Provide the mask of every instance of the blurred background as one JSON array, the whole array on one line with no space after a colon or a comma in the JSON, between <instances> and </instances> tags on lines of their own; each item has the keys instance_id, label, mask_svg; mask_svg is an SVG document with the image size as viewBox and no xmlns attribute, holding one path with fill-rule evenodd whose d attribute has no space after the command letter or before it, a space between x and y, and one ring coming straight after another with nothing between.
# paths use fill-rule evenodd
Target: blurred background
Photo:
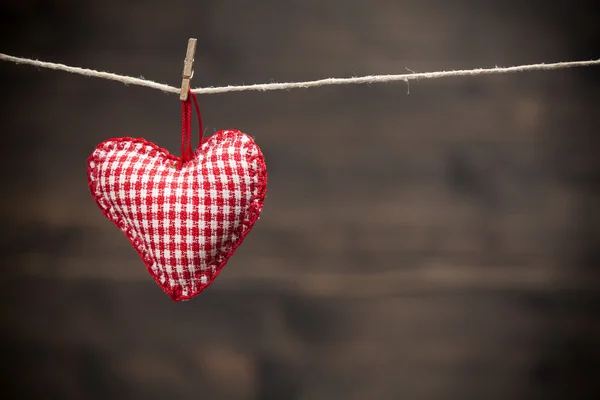
<instances>
[{"instance_id":1,"label":"blurred background","mask_svg":"<svg viewBox=\"0 0 600 400\"><path fill-rule=\"evenodd\" d=\"M2 180L0 258L2 388L24 398L67 399L591 399L600 396L600 283L599 133L600 69L592 68L416 82L406 83L329 87L290 91L232 93L199 97L206 135L229 127L253 135L265 154L269 175L268 193L261 218L214 284L191 302L175 303L155 284L124 235L103 216L88 192L85 160L99 142L117 136L143 137L179 155L181 116L178 98L154 90L3 62L0 66L2 97L0 176ZM418 72L591 59L600 57L599 5L595 2L518 0L496 1L284 0L137 1L3 0L0 10L0 52L147 78L179 86L188 37L199 38L193 87L304 80L372 74Z\"/></svg>"}]
</instances>

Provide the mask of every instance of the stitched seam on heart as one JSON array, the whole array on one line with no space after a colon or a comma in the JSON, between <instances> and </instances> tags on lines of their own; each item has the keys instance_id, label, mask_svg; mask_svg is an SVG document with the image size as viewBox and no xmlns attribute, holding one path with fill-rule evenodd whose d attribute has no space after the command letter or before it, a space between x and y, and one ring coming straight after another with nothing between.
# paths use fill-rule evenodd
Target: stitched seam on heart
<instances>
[{"instance_id":1,"label":"stitched seam on heart","mask_svg":"<svg viewBox=\"0 0 600 400\"><path fill-rule=\"evenodd\" d=\"M144 146L139 153L154 157L158 152L166 160L178 162L179 158L169 154L167 150L160 148L154 144L143 139L129 137L110 139L98 145L88 160L88 184L93 196L104 215L122 231L123 231L141 257L149 272L159 286L176 301L188 299L196 296L211 284L256 222L262 210L266 193L267 176L266 167L262 153L251 137L235 130L227 130L218 132L202 141L199 147L203 147L210 140L228 139L240 135L248 139L242 148L247 151L242 156L247 156L248 152L254 150L255 154L247 158L250 177L256 178L251 181L251 192L250 205L245 213L246 217L236 232L237 240L225 249L219 251L215 257L215 261L207 264L209 268L204 271L197 271L192 279L200 279L204 274L207 278L207 283L199 285L197 289L184 296L180 285L171 286L167 278L164 284L159 279L165 274L160 268L156 268L156 274L151 267L157 263L151 252L140 238L134 227L127 223L125 217L114 211L112 206L107 204L106 200L98 187L99 176L96 168L100 162L97 152L101 150L108 151L115 148L123 149L128 145L142 144ZM195 158L189 162L200 162L199 158Z\"/></svg>"},{"instance_id":2,"label":"stitched seam on heart","mask_svg":"<svg viewBox=\"0 0 600 400\"><path fill-rule=\"evenodd\" d=\"M165 273L159 268L156 274L151 268L156 262L150 251L144 244L134 228L128 225L121 214L113 211L112 207L107 205L103 195L97 189L95 184L97 178L91 186L98 199L99 205L109 220L116 224L128 237L146 264L149 272L156 280ZM264 190L256 191L256 186L263 187L266 183L263 178L258 184L253 182L255 192L251 198L248 216L240 226L240 230L237 234L238 238L233 248L224 256L225 251L219 251L219 261L215 268L215 273L207 274L208 271L198 271L193 279L201 279L202 275L206 275L210 284L213 280L245 236L257 218L256 211L260 212L262 205L256 203L261 203L260 198L262 194L264 199ZM97 147L107 151L116 147L120 149L125 149L125 145L132 145L136 143L141 143L145 146L140 153L155 156L157 152L171 160L178 160L178 158L170 155L166 150L159 148L155 145L142 139L126 138L110 139ZM202 291L209 284L201 284L199 289L185 296L180 293L176 293L178 285L171 287L169 282L162 283L157 281L160 287L175 299L183 299L193 297ZM222 131L205 140L202 144L210 139L216 140L221 138L228 139L233 135L242 134L238 131ZM251 160L261 159L261 155L259 149ZM250 140L245 143L245 148L251 147L254 143ZM264 163L258 169L264 169ZM251 176L256 176L256 169ZM199 162L198 158L191 161Z\"/></svg>"},{"instance_id":3,"label":"stitched seam on heart","mask_svg":"<svg viewBox=\"0 0 600 400\"><path fill-rule=\"evenodd\" d=\"M266 194L267 182L267 173L263 155L260 149L249 135L245 135L248 139L243 148L248 152L254 150L255 154L248 158L250 176L255 178L251 184L251 190L252 194L246 218L242 221L240 234L237 240L232 244L230 251L222 251L216 257L216 263L214 272L209 275L211 281L215 279L229 259L234 254L236 249L240 246L246 236L250 231L257 220L258 220L263 207ZM229 132L242 132L236 131L226 131Z\"/></svg>"},{"instance_id":4,"label":"stitched seam on heart","mask_svg":"<svg viewBox=\"0 0 600 400\"><path fill-rule=\"evenodd\" d=\"M227 249L220 250L215 256L212 262L208 263L206 271L198 271L191 279L200 280L204 274L207 278L207 284L200 284L198 289L187 295L183 295L180 288L176 284L169 293L175 300L184 300L192 298L200 293L214 281L235 251L242 243L245 237L250 231L255 223L258 219L263 206L266 193L267 176L263 153L250 136L236 130L224 130L217 133L203 141L202 145L209 139L213 139L216 141L222 138L227 139L235 139L236 136L241 135L247 139L242 148L246 152L241 155L246 158L249 151L255 150L255 154L247 158L250 177L255 179L250 183L251 192L250 205L245 213L246 217L240 225L239 231L235 232L237 239L229 245ZM191 163L196 163L200 162L196 157L188 162Z\"/></svg>"},{"instance_id":5,"label":"stitched seam on heart","mask_svg":"<svg viewBox=\"0 0 600 400\"><path fill-rule=\"evenodd\" d=\"M213 137L218 134L229 135L236 135L240 134L244 136L248 139L243 148L247 152L242 156L246 156L248 151L255 150L255 154L248 158L250 176L255 178L251 183L251 190L252 194L246 217L242 222L239 232L236 232L237 240L231 244L230 249L221 251L215 256L215 262L208 264L208 270L203 272L207 275L209 282L213 282L236 250L242 243L246 235L248 234L259 217L263 207L266 194L267 182L267 172L263 154L258 146L250 136L235 130L219 131ZM200 288L186 296L179 295L177 300L185 300L194 297L204 290L209 285L200 285ZM196 279L200 278L202 273L198 273Z\"/></svg>"}]
</instances>

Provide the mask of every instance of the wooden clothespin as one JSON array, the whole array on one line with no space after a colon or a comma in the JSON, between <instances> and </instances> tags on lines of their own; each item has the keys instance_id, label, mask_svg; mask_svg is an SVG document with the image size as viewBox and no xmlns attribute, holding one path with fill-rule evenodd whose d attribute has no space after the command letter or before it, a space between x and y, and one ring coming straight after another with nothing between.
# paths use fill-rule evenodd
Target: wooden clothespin
<instances>
[{"instance_id":1,"label":"wooden clothespin","mask_svg":"<svg viewBox=\"0 0 600 400\"><path fill-rule=\"evenodd\" d=\"M196 49L197 39L191 37L188 42L187 50L185 59L184 63L184 67L182 77L182 82L180 96L180 101L187 101L188 96L188 92L190 88L190 82L194 72L194 60Z\"/></svg>"}]
</instances>

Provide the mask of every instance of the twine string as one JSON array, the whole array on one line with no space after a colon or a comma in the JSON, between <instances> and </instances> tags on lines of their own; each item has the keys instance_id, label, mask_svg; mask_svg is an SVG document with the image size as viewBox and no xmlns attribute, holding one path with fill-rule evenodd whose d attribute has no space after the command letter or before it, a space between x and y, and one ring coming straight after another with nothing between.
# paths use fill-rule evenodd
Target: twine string
<instances>
[{"instance_id":1,"label":"twine string","mask_svg":"<svg viewBox=\"0 0 600 400\"><path fill-rule=\"evenodd\" d=\"M257 84L233 86L195 88L190 91L194 94L212 94L232 92L284 90L336 85L383 83L401 81L407 82L419 80L499 74L533 71L543 71L600 65L600 59L596 60L532 64L508 67L481 68L466 70L456 70L416 73L381 75L374 75L346 78L329 78L311 81ZM148 80L106 72L25 58L17 57L0 53L0 60L56 70L92 77L116 81L129 85L135 85L147 87L169 93L179 93L181 89L176 87Z\"/></svg>"}]
</instances>

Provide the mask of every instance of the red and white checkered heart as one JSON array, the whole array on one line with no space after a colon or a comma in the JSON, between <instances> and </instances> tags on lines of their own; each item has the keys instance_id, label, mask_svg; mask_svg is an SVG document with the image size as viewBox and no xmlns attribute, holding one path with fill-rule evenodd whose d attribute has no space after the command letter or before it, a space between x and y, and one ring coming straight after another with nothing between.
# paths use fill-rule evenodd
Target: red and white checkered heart
<instances>
[{"instance_id":1,"label":"red and white checkered heart","mask_svg":"<svg viewBox=\"0 0 600 400\"><path fill-rule=\"evenodd\" d=\"M176 301L190 299L210 285L256 222L262 209L266 192L267 176L263 155L251 137L238 131L229 130L218 132L203 141L191 160L181 165L181 159L142 139L126 138L110 139L98 145L88 160L88 179L90 191L104 215L122 230L138 252L157 284Z\"/></svg>"}]
</instances>

